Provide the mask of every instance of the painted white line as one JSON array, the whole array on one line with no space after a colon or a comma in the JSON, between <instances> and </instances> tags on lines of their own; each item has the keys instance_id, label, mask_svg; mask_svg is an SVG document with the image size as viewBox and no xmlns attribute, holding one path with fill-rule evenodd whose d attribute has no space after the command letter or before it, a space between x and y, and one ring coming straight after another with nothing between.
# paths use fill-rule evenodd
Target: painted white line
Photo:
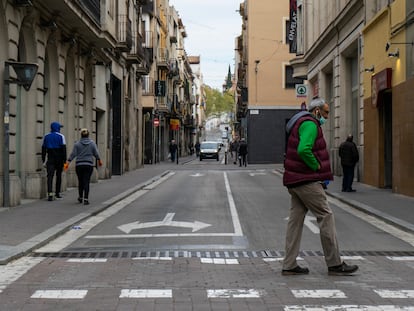
<instances>
[{"instance_id":1,"label":"painted white line","mask_svg":"<svg viewBox=\"0 0 414 311\"><path fill-rule=\"evenodd\" d=\"M162 238L169 237L230 237L239 236L239 234L231 233L172 233L168 234L134 234L112 235L88 235L83 238L88 239L113 239L134 238L145 238L164 237Z\"/></svg>"},{"instance_id":2,"label":"painted white line","mask_svg":"<svg viewBox=\"0 0 414 311\"><path fill-rule=\"evenodd\" d=\"M386 258L390 260L397 261L414 261L414 256L387 256Z\"/></svg>"},{"instance_id":3,"label":"painted white line","mask_svg":"<svg viewBox=\"0 0 414 311\"><path fill-rule=\"evenodd\" d=\"M122 289L119 298L172 298L172 290L170 289Z\"/></svg>"},{"instance_id":4,"label":"painted white line","mask_svg":"<svg viewBox=\"0 0 414 311\"><path fill-rule=\"evenodd\" d=\"M367 260L361 256L342 256L340 257L344 260Z\"/></svg>"},{"instance_id":5,"label":"painted white line","mask_svg":"<svg viewBox=\"0 0 414 311\"><path fill-rule=\"evenodd\" d=\"M38 290L31 296L31 298L48 299L83 299L89 291L85 290Z\"/></svg>"},{"instance_id":6,"label":"painted white line","mask_svg":"<svg viewBox=\"0 0 414 311\"><path fill-rule=\"evenodd\" d=\"M174 172L169 172L168 174L160 178L156 181L151 183L143 188L143 190L152 190L159 185L175 174Z\"/></svg>"},{"instance_id":7,"label":"painted white line","mask_svg":"<svg viewBox=\"0 0 414 311\"><path fill-rule=\"evenodd\" d=\"M414 307L410 306L402 307L404 306L384 305L377 305L379 306L371 305L324 305L326 306L318 305L310 305L304 306L295 305L291 306L285 306L283 311L341 311L345 310L350 311L414 311Z\"/></svg>"},{"instance_id":8,"label":"painted white line","mask_svg":"<svg viewBox=\"0 0 414 311\"><path fill-rule=\"evenodd\" d=\"M172 257L135 257L131 259L134 260L158 260L171 261L172 259Z\"/></svg>"},{"instance_id":9,"label":"painted white line","mask_svg":"<svg viewBox=\"0 0 414 311\"><path fill-rule=\"evenodd\" d=\"M296 298L347 298L347 297L343 291L339 290L333 290L321 289L319 290L291 290L293 294Z\"/></svg>"},{"instance_id":10,"label":"painted white line","mask_svg":"<svg viewBox=\"0 0 414 311\"><path fill-rule=\"evenodd\" d=\"M216 258L200 258L201 262L201 263L210 264L220 264L225 265L223 264L232 265L238 265L239 263L240 262L236 259L217 258Z\"/></svg>"},{"instance_id":11,"label":"painted white line","mask_svg":"<svg viewBox=\"0 0 414 311\"><path fill-rule=\"evenodd\" d=\"M385 298L414 298L414 290L390 290L382 289L380 290L374 290L380 297Z\"/></svg>"},{"instance_id":12,"label":"painted white line","mask_svg":"<svg viewBox=\"0 0 414 311\"><path fill-rule=\"evenodd\" d=\"M148 192L148 190L139 190L128 197L116 203L102 212L86 220L79 225L80 229L76 230L71 230L54 240L48 244L41 248L36 250L36 252L58 252L67 247L75 241L80 238L100 223L117 213L125 207L142 196Z\"/></svg>"},{"instance_id":13,"label":"painted white line","mask_svg":"<svg viewBox=\"0 0 414 311\"><path fill-rule=\"evenodd\" d=\"M265 291L252 289L211 289L207 290L207 297L210 298L259 298L265 295Z\"/></svg>"},{"instance_id":14,"label":"painted white line","mask_svg":"<svg viewBox=\"0 0 414 311\"><path fill-rule=\"evenodd\" d=\"M279 262L284 260L284 258L282 257L275 257L271 258L263 258L263 261L268 262ZM303 260L305 259L301 257L297 257L296 260Z\"/></svg>"},{"instance_id":15,"label":"painted white line","mask_svg":"<svg viewBox=\"0 0 414 311\"><path fill-rule=\"evenodd\" d=\"M6 265L0 265L0 289L5 289L6 287L14 282L22 276L28 271L35 266L44 260L46 258L38 257L23 257L11 262Z\"/></svg>"},{"instance_id":16,"label":"painted white line","mask_svg":"<svg viewBox=\"0 0 414 311\"><path fill-rule=\"evenodd\" d=\"M231 216L233 221L234 229L234 233L239 236L243 236L242 228L240 222L235 204L233 197L228 179L227 174L228 173L224 172L225 185L227 193L228 201L229 203Z\"/></svg>"},{"instance_id":17,"label":"painted white line","mask_svg":"<svg viewBox=\"0 0 414 311\"><path fill-rule=\"evenodd\" d=\"M107 262L107 259L103 258L71 258L67 260L67 262L78 263L103 263Z\"/></svg>"}]
</instances>

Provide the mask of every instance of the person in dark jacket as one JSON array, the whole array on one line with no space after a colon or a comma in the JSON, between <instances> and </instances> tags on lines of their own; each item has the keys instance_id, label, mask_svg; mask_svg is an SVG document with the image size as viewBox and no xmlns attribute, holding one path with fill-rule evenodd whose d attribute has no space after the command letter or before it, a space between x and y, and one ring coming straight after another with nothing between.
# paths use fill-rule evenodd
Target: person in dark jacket
<instances>
[{"instance_id":1,"label":"person in dark jacket","mask_svg":"<svg viewBox=\"0 0 414 311\"><path fill-rule=\"evenodd\" d=\"M358 150L356 145L353 141L353 135L349 134L345 142L342 143L339 148L339 155L341 159L341 164L343 171L342 192L355 192L356 190L352 188L352 185L354 177L354 173L356 164L359 160L359 155Z\"/></svg>"},{"instance_id":2,"label":"person in dark jacket","mask_svg":"<svg viewBox=\"0 0 414 311\"><path fill-rule=\"evenodd\" d=\"M242 165L246 167L247 165L246 156L247 158L248 151L248 147L246 142L244 138L242 138L238 146L238 151L237 151L239 159L239 166L241 167Z\"/></svg>"},{"instance_id":3,"label":"person in dark jacket","mask_svg":"<svg viewBox=\"0 0 414 311\"><path fill-rule=\"evenodd\" d=\"M291 196L291 205L286 234L285 254L282 271L282 275L309 274L309 269L298 265L296 259L299 253L301 238L305 217L309 209L314 214L320 229L320 237L326 263L328 267L328 275L347 275L353 273L359 268L355 265L348 265L341 260L336 234L335 222L333 212L329 206L322 182L328 180L333 180L328 152L321 127L329 116L329 105L321 98L314 98L309 105L309 112L302 111L293 116L287 125L288 136L284 168L283 182Z\"/></svg>"},{"instance_id":4,"label":"person in dark jacket","mask_svg":"<svg viewBox=\"0 0 414 311\"><path fill-rule=\"evenodd\" d=\"M67 170L71 161L76 157L76 172L78 179L78 194L79 192L78 202L88 206L89 203L89 191L90 179L93 171L94 163L94 158L96 158L99 166L102 166L102 161L101 161L97 147L94 141L89 138L89 130L85 128L81 130L81 139L77 142L76 142L70 155L65 165L65 170Z\"/></svg>"},{"instance_id":5,"label":"person in dark jacket","mask_svg":"<svg viewBox=\"0 0 414 311\"><path fill-rule=\"evenodd\" d=\"M43 164L46 168L47 172L47 193L48 201L53 201L54 197L57 198L61 198L61 184L63 167L66 159L66 143L64 135L60 133L61 124L57 122L51 122L51 132L45 135L43 139L42 150L42 160ZM56 175L55 194L53 191L53 180L55 173Z\"/></svg>"},{"instance_id":6,"label":"person in dark jacket","mask_svg":"<svg viewBox=\"0 0 414 311\"><path fill-rule=\"evenodd\" d=\"M176 158L178 149L178 147L175 140L173 140L175 139L171 140L171 142L169 146L169 154L170 152L171 161L174 162Z\"/></svg>"}]
</instances>

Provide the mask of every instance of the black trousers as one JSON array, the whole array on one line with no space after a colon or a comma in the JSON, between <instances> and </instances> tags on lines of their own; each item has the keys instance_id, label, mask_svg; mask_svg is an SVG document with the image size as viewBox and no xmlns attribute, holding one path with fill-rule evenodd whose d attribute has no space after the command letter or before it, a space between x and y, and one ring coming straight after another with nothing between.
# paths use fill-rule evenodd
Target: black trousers
<instances>
[{"instance_id":1,"label":"black trousers","mask_svg":"<svg viewBox=\"0 0 414 311\"><path fill-rule=\"evenodd\" d=\"M343 191L348 191L352 189L352 185L354 177L354 173L355 165L351 166L342 165L343 171L342 190Z\"/></svg>"},{"instance_id":2,"label":"black trousers","mask_svg":"<svg viewBox=\"0 0 414 311\"><path fill-rule=\"evenodd\" d=\"M51 161L47 161L46 165L47 173L47 187L48 197L52 192L53 194L53 179L56 172L56 184L55 191L56 195L60 194L61 188L62 176L63 166L64 162L56 163Z\"/></svg>"},{"instance_id":3,"label":"black trousers","mask_svg":"<svg viewBox=\"0 0 414 311\"><path fill-rule=\"evenodd\" d=\"M80 166L76 166L76 172L78 179L78 188L79 198L81 198L88 199L90 179L93 171L93 166L87 165L78 165Z\"/></svg>"}]
</instances>

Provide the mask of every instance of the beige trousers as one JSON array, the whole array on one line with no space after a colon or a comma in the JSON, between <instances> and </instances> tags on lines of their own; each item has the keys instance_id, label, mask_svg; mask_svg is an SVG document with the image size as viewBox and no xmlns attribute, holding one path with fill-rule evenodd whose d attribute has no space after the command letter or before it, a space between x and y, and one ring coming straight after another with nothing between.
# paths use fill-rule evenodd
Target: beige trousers
<instances>
[{"instance_id":1,"label":"beige trousers","mask_svg":"<svg viewBox=\"0 0 414 311\"><path fill-rule=\"evenodd\" d=\"M320 231L320 237L326 263L328 267L341 264L341 260L336 235L335 219L332 211L328 204L327 198L324 190L322 186L319 182L313 182L304 185L288 189L291 196L291 206L286 235L285 256L283 263L283 269L294 269L297 265L296 259L299 253L301 239L305 217L309 209L317 220Z\"/></svg>"}]
</instances>

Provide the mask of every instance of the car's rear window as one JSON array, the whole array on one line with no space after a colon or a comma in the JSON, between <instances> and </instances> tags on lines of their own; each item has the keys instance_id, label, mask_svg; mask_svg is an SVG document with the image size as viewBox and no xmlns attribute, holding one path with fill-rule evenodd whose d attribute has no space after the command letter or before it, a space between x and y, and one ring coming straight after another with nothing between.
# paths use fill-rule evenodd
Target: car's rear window
<instances>
[{"instance_id":1,"label":"car's rear window","mask_svg":"<svg viewBox=\"0 0 414 311\"><path fill-rule=\"evenodd\" d=\"M217 143L202 143L201 146L202 149L217 149Z\"/></svg>"}]
</instances>

